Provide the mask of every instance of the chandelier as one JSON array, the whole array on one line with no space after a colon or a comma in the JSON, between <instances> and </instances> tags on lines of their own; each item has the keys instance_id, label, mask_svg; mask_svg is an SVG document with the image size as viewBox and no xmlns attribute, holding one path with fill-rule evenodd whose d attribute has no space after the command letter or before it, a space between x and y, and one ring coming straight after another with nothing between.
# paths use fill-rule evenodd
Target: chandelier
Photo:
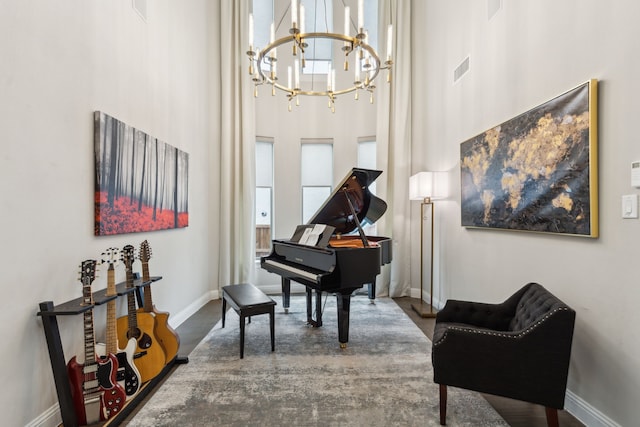
<instances>
[{"instance_id":1,"label":"chandelier","mask_svg":"<svg viewBox=\"0 0 640 427\"><path fill-rule=\"evenodd\" d=\"M272 21L270 31L270 42L260 50L254 44L254 25L253 14L249 14L249 49L247 53L249 60L249 73L254 84L254 96L258 97L258 86L263 85L271 86L271 94L275 95L276 89L285 92L289 102L288 111L292 111L292 101L296 106L300 105L300 96L323 96L328 98L328 106L334 113L336 96L355 92L355 100L359 99L359 92L364 91L369 93L370 102L373 103L373 94L376 87L374 81L382 69L387 71L387 82L391 82L392 52L392 24L387 27L387 45L386 58L383 62L375 49L368 42L368 33L364 27L364 0L358 0L356 35L350 35L352 24L349 5L344 7L344 33L327 32L305 32L305 7L299 4L299 0L291 0L290 8L291 14L291 27L287 36L275 40L275 29ZM333 65L327 73L326 84L322 89L301 87L300 76L306 66L305 54L313 40L330 40L333 49L333 43L340 43L340 49L344 55L343 71L349 72L351 59L354 80L348 79L349 84L342 86L336 84L336 71ZM291 51L292 65L288 66L286 82L278 75L278 51L285 49Z\"/></svg>"}]
</instances>

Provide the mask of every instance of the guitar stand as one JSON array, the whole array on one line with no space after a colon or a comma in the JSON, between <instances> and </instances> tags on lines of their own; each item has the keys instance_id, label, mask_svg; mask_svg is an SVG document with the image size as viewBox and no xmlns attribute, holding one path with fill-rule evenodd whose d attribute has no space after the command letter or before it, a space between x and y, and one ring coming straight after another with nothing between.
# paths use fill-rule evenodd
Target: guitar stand
<instances>
[{"instance_id":1,"label":"guitar stand","mask_svg":"<svg viewBox=\"0 0 640 427\"><path fill-rule=\"evenodd\" d=\"M82 297L55 306L51 301L40 302L37 315L41 317L51 363L63 426L77 426L78 422L74 407L64 354L57 320L57 316L68 315L77 315L94 308L94 305L82 305ZM188 357L177 356L164 366L160 373L152 379L142 385L139 392L127 402L121 411L103 423L97 425L106 426L112 424L119 425L133 410L164 378L172 369L174 364L188 364ZM141 287L148 286L152 283L161 279L163 277L152 277L146 283L136 279L134 288L126 288L125 283L116 284L117 295L106 296L106 289L95 292L93 296L95 305L100 305L133 291L139 292Z\"/></svg>"}]
</instances>

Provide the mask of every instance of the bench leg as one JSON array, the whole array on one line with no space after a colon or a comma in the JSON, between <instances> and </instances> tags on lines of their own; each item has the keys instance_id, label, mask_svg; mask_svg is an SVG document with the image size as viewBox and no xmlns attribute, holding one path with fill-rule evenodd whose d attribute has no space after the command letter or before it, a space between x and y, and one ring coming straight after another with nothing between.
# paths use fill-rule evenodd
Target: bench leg
<instances>
[{"instance_id":1,"label":"bench leg","mask_svg":"<svg viewBox=\"0 0 640 427\"><path fill-rule=\"evenodd\" d=\"M275 328L274 313L274 309L272 305L269 313L270 319L270 330L271 344L272 352L275 351L275 342L274 338Z\"/></svg>"},{"instance_id":2,"label":"bench leg","mask_svg":"<svg viewBox=\"0 0 640 427\"><path fill-rule=\"evenodd\" d=\"M244 345L245 325L245 316L241 314L240 317L240 358L242 359L244 355Z\"/></svg>"},{"instance_id":3,"label":"bench leg","mask_svg":"<svg viewBox=\"0 0 640 427\"><path fill-rule=\"evenodd\" d=\"M226 305L226 300L223 296L222 307L222 328L226 327L225 326Z\"/></svg>"}]
</instances>

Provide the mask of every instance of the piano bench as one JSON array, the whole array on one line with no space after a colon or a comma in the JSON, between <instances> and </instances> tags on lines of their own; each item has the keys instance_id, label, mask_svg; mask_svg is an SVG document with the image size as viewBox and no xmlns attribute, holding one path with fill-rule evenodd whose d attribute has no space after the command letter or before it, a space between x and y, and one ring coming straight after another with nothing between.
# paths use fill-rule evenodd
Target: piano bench
<instances>
[{"instance_id":1,"label":"piano bench","mask_svg":"<svg viewBox=\"0 0 640 427\"><path fill-rule=\"evenodd\" d=\"M251 316L268 313L270 317L270 331L272 352L275 350L274 331L275 333L274 312L274 308L277 303L252 284L248 283L243 284L235 284L222 287L222 326L224 329L225 323L225 317L227 309L227 303L238 313L240 320L240 358L242 359L244 355L244 346L245 318L249 318L249 324L251 321Z\"/></svg>"}]
</instances>

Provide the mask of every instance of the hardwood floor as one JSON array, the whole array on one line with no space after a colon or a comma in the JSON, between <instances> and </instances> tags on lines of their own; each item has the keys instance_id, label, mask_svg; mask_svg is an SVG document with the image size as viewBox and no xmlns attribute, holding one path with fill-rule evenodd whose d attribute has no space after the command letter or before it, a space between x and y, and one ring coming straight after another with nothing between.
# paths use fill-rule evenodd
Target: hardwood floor
<instances>
[{"instance_id":1,"label":"hardwood floor","mask_svg":"<svg viewBox=\"0 0 640 427\"><path fill-rule=\"evenodd\" d=\"M213 300L208 303L176 329L180 339L180 345L179 356L187 356L210 330L221 319L221 300ZM547 426L544 408L540 406L491 395L483 395L502 417L513 427L543 427ZM424 333L431 341L435 323L435 319L422 318L411 308L411 304L418 302L418 299L404 297L393 299ZM559 411L559 424L563 427L585 427L582 423L565 411ZM123 424L135 414L135 409L132 414L126 419Z\"/></svg>"}]
</instances>

